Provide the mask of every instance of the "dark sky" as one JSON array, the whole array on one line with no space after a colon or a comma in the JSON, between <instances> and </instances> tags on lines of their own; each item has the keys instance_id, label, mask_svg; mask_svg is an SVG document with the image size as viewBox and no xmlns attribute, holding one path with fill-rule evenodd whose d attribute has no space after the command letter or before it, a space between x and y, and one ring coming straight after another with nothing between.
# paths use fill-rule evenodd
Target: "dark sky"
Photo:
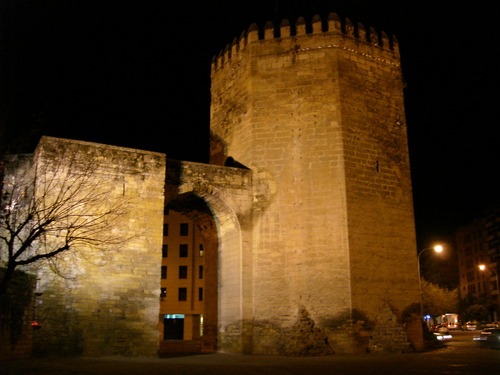
<instances>
[{"instance_id":1,"label":"dark sky","mask_svg":"<svg viewBox=\"0 0 500 375\"><path fill-rule=\"evenodd\" d=\"M403 0L278 1L274 0L232 1L172 1L142 1L0 0L1 123L4 139L22 133L28 151L42 134L165 152L169 158L207 162L208 148L210 62L213 57L254 22L261 27L270 20L277 26L286 17L293 24L300 15L309 22L315 13L325 18L331 12L397 36L400 44L403 71L407 87L405 93L417 230L420 247L427 246L429 240L449 235L453 229L480 214L483 208L497 199L498 159L497 154L497 119L492 116L498 101L499 78L495 51L498 47L498 15L494 11L494 1ZM35 130L35 137L27 137L31 130Z\"/></svg>"}]
</instances>

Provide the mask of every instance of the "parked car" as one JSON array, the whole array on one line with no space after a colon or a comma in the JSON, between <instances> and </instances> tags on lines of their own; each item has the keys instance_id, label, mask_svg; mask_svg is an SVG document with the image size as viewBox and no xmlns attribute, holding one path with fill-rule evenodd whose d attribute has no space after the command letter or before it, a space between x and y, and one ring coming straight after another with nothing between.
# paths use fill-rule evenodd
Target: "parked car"
<instances>
[{"instance_id":1,"label":"parked car","mask_svg":"<svg viewBox=\"0 0 500 375\"><path fill-rule=\"evenodd\" d=\"M446 325L444 324L440 324L442 325L435 325L431 327L431 329L433 332L442 333L448 333L449 331Z\"/></svg>"},{"instance_id":2,"label":"parked car","mask_svg":"<svg viewBox=\"0 0 500 375\"><path fill-rule=\"evenodd\" d=\"M500 326L499 322L491 322L493 323L489 323L483 324L483 328L499 328Z\"/></svg>"},{"instance_id":3,"label":"parked car","mask_svg":"<svg viewBox=\"0 0 500 375\"><path fill-rule=\"evenodd\" d=\"M440 333L449 333L449 330L447 326L446 325L442 325L438 327L437 332Z\"/></svg>"},{"instance_id":4,"label":"parked car","mask_svg":"<svg viewBox=\"0 0 500 375\"><path fill-rule=\"evenodd\" d=\"M474 340L479 342L480 346L485 347L495 348L499 348L500 350L500 328L489 328L482 330L479 336L474 337Z\"/></svg>"},{"instance_id":5,"label":"parked car","mask_svg":"<svg viewBox=\"0 0 500 375\"><path fill-rule=\"evenodd\" d=\"M477 326L478 325L474 322L468 322L462 326L462 330L469 330L473 331L476 330Z\"/></svg>"}]
</instances>

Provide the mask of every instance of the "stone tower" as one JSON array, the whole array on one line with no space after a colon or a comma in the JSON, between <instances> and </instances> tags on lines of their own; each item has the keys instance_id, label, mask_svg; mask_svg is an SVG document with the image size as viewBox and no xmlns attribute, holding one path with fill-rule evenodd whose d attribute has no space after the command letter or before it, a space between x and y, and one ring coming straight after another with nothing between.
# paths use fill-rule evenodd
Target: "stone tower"
<instances>
[{"instance_id":1,"label":"stone tower","mask_svg":"<svg viewBox=\"0 0 500 375\"><path fill-rule=\"evenodd\" d=\"M211 78L211 164L246 166L253 172L253 206L251 216L252 234L244 239L244 269L248 282L242 282L241 303L245 312L239 322L220 322L219 343L221 350L271 354L308 354L327 353L330 347L335 352L353 352L373 349L399 351L422 348L422 332L418 312L419 294L411 186L399 51L396 40L359 25L355 28L347 18L343 23L336 14L331 14L325 23L316 15L309 26L300 17L292 29L286 19L277 30L268 22L261 35L255 24L213 60Z\"/></svg>"}]
</instances>

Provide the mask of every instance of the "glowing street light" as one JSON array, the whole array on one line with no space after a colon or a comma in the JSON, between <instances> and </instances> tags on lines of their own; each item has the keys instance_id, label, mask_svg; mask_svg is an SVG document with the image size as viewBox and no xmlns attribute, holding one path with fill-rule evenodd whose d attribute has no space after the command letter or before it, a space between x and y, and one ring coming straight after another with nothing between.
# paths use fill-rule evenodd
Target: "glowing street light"
<instances>
[{"instance_id":1,"label":"glowing street light","mask_svg":"<svg viewBox=\"0 0 500 375\"><path fill-rule=\"evenodd\" d=\"M439 245L438 245L434 246L434 248L435 252L439 253L443 251L443 246Z\"/></svg>"},{"instance_id":2,"label":"glowing street light","mask_svg":"<svg viewBox=\"0 0 500 375\"><path fill-rule=\"evenodd\" d=\"M435 245L434 247L424 249L419 252L417 257L418 271L419 288L420 294L420 302L421 318L424 319L423 308L423 294L421 282L421 281L420 258L423 253L428 250L433 250L437 253L439 253L443 251L443 246L439 245Z\"/></svg>"}]
</instances>

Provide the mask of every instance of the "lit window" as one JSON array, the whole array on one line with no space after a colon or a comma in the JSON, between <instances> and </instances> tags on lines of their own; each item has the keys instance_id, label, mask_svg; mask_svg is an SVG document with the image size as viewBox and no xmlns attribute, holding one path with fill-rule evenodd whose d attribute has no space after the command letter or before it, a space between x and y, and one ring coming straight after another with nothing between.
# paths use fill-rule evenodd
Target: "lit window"
<instances>
[{"instance_id":1,"label":"lit window","mask_svg":"<svg viewBox=\"0 0 500 375\"><path fill-rule=\"evenodd\" d=\"M167 289L165 288L161 288L161 292L160 297L163 301L164 297L165 299L167 295Z\"/></svg>"},{"instance_id":2,"label":"lit window","mask_svg":"<svg viewBox=\"0 0 500 375\"><path fill-rule=\"evenodd\" d=\"M202 257L204 256L204 248L203 244L200 244L199 247L199 256Z\"/></svg>"}]
</instances>

